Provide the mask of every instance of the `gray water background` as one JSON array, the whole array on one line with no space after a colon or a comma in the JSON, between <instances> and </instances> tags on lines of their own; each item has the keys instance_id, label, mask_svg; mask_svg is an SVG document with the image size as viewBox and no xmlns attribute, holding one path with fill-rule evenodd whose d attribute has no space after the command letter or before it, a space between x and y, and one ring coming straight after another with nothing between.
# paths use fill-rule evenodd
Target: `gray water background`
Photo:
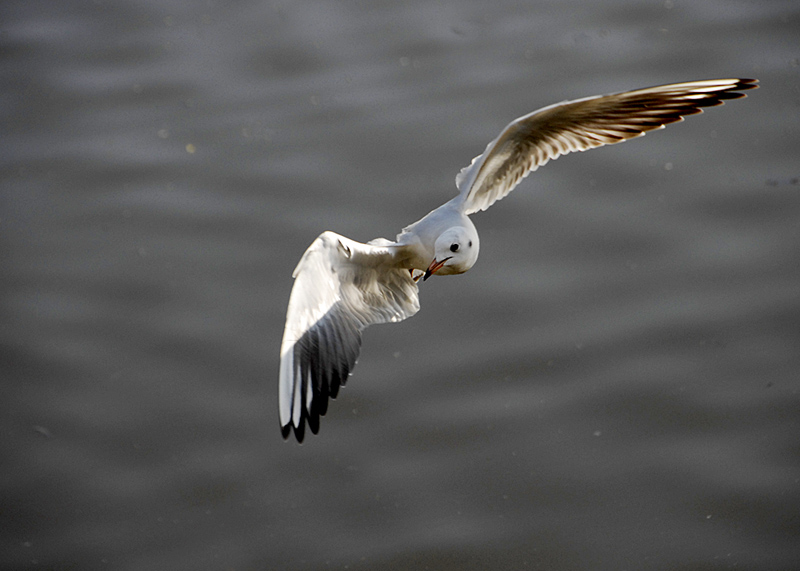
<instances>
[{"instance_id":1,"label":"gray water background","mask_svg":"<svg viewBox=\"0 0 800 571\"><path fill-rule=\"evenodd\" d=\"M4 569L224 570L294 569L800 570L800 7L796 1L656 1L236 2L9 0L0 9L2 142L0 204L0 490L0 563ZM683 80L728 76L757 77L763 85L747 97L629 143L561 158L530 176L511 196L474 218L482 238L481 259L467 275L430 280L421 287L422 312L405 323L368 329L356 372L322 421L321 433L300 446L279 436L276 399L278 352L293 268L308 244L326 228L362 241L395 233L454 195L453 177L512 118L559 100Z\"/></svg>"}]
</instances>

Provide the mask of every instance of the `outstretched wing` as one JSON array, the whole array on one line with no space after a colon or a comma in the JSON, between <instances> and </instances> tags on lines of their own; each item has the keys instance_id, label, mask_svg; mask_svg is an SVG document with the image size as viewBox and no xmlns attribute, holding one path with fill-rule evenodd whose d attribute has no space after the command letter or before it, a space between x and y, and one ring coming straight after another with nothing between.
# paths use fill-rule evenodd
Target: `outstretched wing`
<instances>
[{"instance_id":1,"label":"outstretched wing","mask_svg":"<svg viewBox=\"0 0 800 571\"><path fill-rule=\"evenodd\" d=\"M600 146L622 142L671 123L683 120L684 116L701 113L703 107L721 105L725 100L745 97L740 91L756 88L757 80L747 79L719 79L673 84L564 102L546 107L512 121L487 147L483 154L476 158L455 177L464 214L470 214L484 210L510 193L525 176L550 160L574 151L583 151Z\"/></svg>"},{"instance_id":2,"label":"outstretched wing","mask_svg":"<svg viewBox=\"0 0 800 571\"><path fill-rule=\"evenodd\" d=\"M409 271L395 266L393 247L359 243L332 232L324 232L307 249L294 272L295 283L291 292L281 350L281 361L279 377L279 409L282 434L286 439L293 428L297 440L302 443L306 421L315 435L319 427L319 417L327 411L328 398L335 398L356 362L361 344L361 331L370 324L400 321L415 314L419 309L418 289Z\"/></svg>"}]
</instances>

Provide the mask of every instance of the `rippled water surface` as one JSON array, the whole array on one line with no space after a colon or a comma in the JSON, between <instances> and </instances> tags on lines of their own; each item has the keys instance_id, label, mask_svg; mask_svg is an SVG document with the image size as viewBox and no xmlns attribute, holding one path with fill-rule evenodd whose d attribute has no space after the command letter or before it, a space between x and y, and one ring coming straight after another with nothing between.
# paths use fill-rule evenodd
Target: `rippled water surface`
<instances>
[{"instance_id":1,"label":"rippled water surface","mask_svg":"<svg viewBox=\"0 0 800 571\"><path fill-rule=\"evenodd\" d=\"M429 2L92 2L11 1L1 8L0 366L2 451L0 561L6 569L224 570L299 569L789 570L800 562L800 11L791 1ZM468 274L423 283L420 313L405 323L368 329L359 365L314 436L301 445L280 439L276 404L278 351L293 268L307 245L326 228L363 241L393 234L454 194L453 176L512 118L554 101L675 81L727 76L758 77L763 86L748 97L630 143L561 158L531 176L508 198L473 218L482 236L481 260Z\"/></svg>"}]
</instances>

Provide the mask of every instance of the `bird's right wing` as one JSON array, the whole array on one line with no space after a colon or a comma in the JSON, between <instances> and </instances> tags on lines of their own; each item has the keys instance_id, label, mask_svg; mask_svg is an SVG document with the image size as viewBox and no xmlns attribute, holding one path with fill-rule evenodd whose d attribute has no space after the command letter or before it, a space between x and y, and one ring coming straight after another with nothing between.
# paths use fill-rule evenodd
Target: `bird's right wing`
<instances>
[{"instance_id":1,"label":"bird's right wing","mask_svg":"<svg viewBox=\"0 0 800 571\"><path fill-rule=\"evenodd\" d=\"M551 160L568 153L620 142L643 135L647 132L681 120L685 116L703 112L701 108L723 104L725 100L745 97L741 91L757 88L757 81L749 79L720 79L673 84L563 102L549 106L514 120L487 146L485 151L459 173L456 180L462 212L469 214L484 210L510 193L526 175Z\"/></svg>"},{"instance_id":2,"label":"bird's right wing","mask_svg":"<svg viewBox=\"0 0 800 571\"><path fill-rule=\"evenodd\" d=\"M290 298L281 350L279 381L279 410L282 433L285 439L293 428L297 440L302 442L306 421L314 434L318 431L319 417L327 411L328 398L335 398L355 364L361 345L361 331L371 324L400 321L415 314L419 309L418 288L409 271L395 266L393 245L361 244L332 232L324 232L307 249L293 274L295 280Z\"/></svg>"}]
</instances>

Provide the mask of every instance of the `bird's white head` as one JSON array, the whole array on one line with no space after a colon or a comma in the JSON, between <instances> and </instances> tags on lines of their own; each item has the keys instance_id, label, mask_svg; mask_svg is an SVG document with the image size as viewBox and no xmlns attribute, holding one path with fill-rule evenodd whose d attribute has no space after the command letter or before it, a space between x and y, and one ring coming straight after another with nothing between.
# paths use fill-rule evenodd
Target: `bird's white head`
<instances>
[{"instance_id":1,"label":"bird's white head","mask_svg":"<svg viewBox=\"0 0 800 571\"><path fill-rule=\"evenodd\" d=\"M435 243L434 252L434 257L424 275L425 280L435 273L439 275L451 275L464 273L470 269L477 261L479 250L479 240L477 232L470 223L470 227L458 226L452 227L440 234Z\"/></svg>"}]
</instances>

